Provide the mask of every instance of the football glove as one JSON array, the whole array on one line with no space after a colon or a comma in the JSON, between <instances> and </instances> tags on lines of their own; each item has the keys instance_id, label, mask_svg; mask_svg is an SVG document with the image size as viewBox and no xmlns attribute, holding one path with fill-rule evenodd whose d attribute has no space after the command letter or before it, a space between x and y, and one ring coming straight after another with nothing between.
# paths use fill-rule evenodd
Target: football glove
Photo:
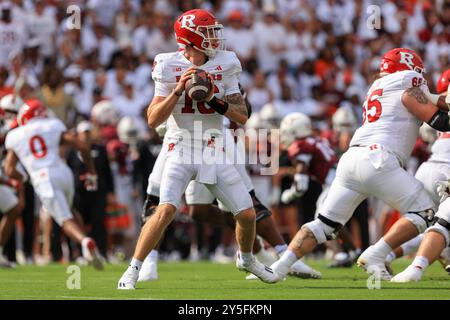
<instances>
[{"instance_id":1,"label":"football glove","mask_svg":"<svg viewBox=\"0 0 450 320\"><path fill-rule=\"evenodd\" d=\"M440 198L440 201L441 203L446 200L449 196L449 192L450 182L447 180L443 180L445 181L438 181L436 184L437 188L436 189Z\"/></svg>"},{"instance_id":2,"label":"football glove","mask_svg":"<svg viewBox=\"0 0 450 320\"><path fill-rule=\"evenodd\" d=\"M96 174L86 173L87 174L80 176L81 180L84 180L84 185L87 191L97 191L98 189L98 177Z\"/></svg>"}]
</instances>

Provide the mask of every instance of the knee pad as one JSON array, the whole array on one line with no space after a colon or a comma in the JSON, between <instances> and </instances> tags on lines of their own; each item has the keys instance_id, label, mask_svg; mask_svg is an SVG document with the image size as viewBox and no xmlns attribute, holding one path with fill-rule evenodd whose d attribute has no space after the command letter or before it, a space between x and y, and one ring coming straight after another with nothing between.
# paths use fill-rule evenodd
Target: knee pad
<instances>
[{"instance_id":1,"label":"knee pad","mask_svg":"<svg viewBox=\"0 0 450 320\"><path fill-rule=\"evenodd\" d=\"M419 232L419 233L423 233L432 223L434 218L434 210L430 209L418 212L409 212L404 215L405 218L415 225Z\"/></svg>"},{"instance_id":2,"label":"knee pad","mask_svg":"<svg viewBox=\"0 0 450 320\"><path fill-rule=\"evenodd\" d=\"M155 210L159 203L159 197L154 196L149 194L147 194L147 196L145 200L141 214L141 226L143 226L149 218L155 211Z\"/></svg>"},{"instance_id":3,"label":"knee pad","mask_svg":"<svg viewBox=\"0 0 450 320\"><path fill-rule=\"evenodd\" d=\"M265 218L269 217L272 213L271 212L267 207L262 204L255 194L253 190L252 191L248 193L250 193L253 203L256 214L256 222L258 222Z\"/></svg>"},{"instance_id":4,"label":"knee pad","mask_svg":"<svg viewBox=\"0 0 450 320\"><path fill-rule=\"evenodd\" d=\"M318 244L321 244L327 241L335 238L337 233L342 226L338 223L332 221L324 217L319 214L318 218L302 226L309 229L314 235Z\"/></svg>"},{"instance_id":5,"label":"knee pad","mask_svg":"<svg viewBox=\"0 0 450 320\"><path fill-rule=\"evenodd\" d=\"M445 239L446 245L447 248L450 244L450 223L449 223L445 220L441 218L435 223L435 224L427 229L426 232L433 231L437 232L443 235Z\"/></svg>"}]
</instances>

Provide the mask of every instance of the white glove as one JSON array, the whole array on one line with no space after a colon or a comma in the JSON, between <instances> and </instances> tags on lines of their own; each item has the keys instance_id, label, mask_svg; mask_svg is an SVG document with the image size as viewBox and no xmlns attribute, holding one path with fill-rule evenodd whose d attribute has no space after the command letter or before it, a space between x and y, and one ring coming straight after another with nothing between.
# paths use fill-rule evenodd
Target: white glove
<instances>
[{"instance_id":1,"label":"white glove","mask_svg":"<svg viewBox=\"0 0 450 320\"><path fill-rule=\"evenodd\" d=\"M158 126L155 130L159 136L159 137L163 138L167 130L167 124L165 121L164 123Z\"/></svg>"},{"instance_id":2,"label":"white glove","mask_svg":"<svg viewBox=\"0 0 450 320\"><path fill-rule=\"evenodd\" d=\"M301 196L308 190L309 184L309 176L305 174L300 174L298 173L294 175L294 183L296 190L300 195Z\"/></svg>"},{"instance_id":3,"label":"white glove","mask_svg":"<svg viewBox=\"0 0 450 320\"><path fill-rule=\"evenodd\" d=\"M436 182L437 189L436 187L436 189L440 198L440 201L441 203L446 200L449 196L449 192L450 182L447 180L443 180L445 181L440 181Z\"/></svg>"},{"instance_id":4,"label":"white glove","mask_svg":"<svg viewBox=\"0 0 450 320\"><path fill-rule=\"evenodd\" d=\"M286 204L289 203L298 198L301 197L302 194L296 191L295 185L292 185L291 188L284 191L283 192L281 196L281 201Z\"/></svg>"}]
</instances>

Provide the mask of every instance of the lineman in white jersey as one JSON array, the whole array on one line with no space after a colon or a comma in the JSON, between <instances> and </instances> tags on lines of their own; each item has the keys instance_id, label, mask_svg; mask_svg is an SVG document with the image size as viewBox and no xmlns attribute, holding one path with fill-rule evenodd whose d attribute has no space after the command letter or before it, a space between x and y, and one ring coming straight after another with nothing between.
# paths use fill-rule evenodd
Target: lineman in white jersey
<instances>
[{"instance_id":1,"label":"lineman in white jersey","mask_svg":"<svg viewBox=\"0 0 450 320\"><path fill-rule=\"evenodd\" d=\"M368 92L367 99L363 106L364 114L363 125L356 132L350 144L350 148L340 159L335 178L318 216L315 220L302 226L279 261L271 266L281 279L286 275L289 267L299 258L312 251L316 246L335 236L337 230L349 220L356 207L365 199L372 195L384 201L405 215L375 244L362 253L357 263L369 272L379 274L381 279L387 280L391 278L384 265L385 258L392 249L411 239L426 229L433 215L433 202L421 183L406 171L402 167L410 155L422 122L426 122L439 131L449 131L450 127L448 114L438 108L447 109L445 98L429 94L432 103L419 87L426 84L422 74L424 70L422 60L414 51L403 48L397 48L390 51L383 56L380 67L380 78L373 83Z\"/></svg>"},{"instance_id":2,"label":"lineman in white jersey","mask_svg":"<svg viewBox=\"0 0 450 320\"><path fill-rule=\"evenodd\" d=\"M419 281L422 277L424 272L427 267L441 256L447 260L449 255L450 233L450 199L448 199L448 191L450 175L450 134L446 132L438 132L438 137L431 148L432 154L429 159L420 166L416 174L417 178L424 183L425 188L430 194L433 199L436 208L438 208L435 219L436 223L427 229L425 233L408 242L402 246L403 255L417 251L414 261L402 272L392 278L391 282L402 282ZM449 85L450 75L450 69L442 74L437 86L438 93L443 93L447 92L447 102L450 106L450 89ZM448 272L447 267L447 262L444 266Z\"/></svg>"},{"instance_id":3,"label":"lineman in white jersey","mask_svg":"<svg viewBox=\"0 0 450 320\"><path fill-rule=\"evenodd\" d=\"M44 208L62 228L68 237L81 244L83 255L96 269L102 269L103 265L98 255L96 245L93 239L86 236L72 215L71 208L74 191L74 182L72 173L69 167L64 163L59 154L60 143L65 143L79 150L88 170L86 177L86 184L88 189L96 189L96 177L95 168L88 149L84 144L67 131L63 123L59 119L47 117L47 108L38 100L34 99L27 101L20 109L17 119L20 126L8 133L5 143L7 154L5 161L5 172L10 177L21 181L23 177L16 167L19 161L23 164L31 179L32 185Z\"/></svg>"},{"instance_id":4,"label":"lineman in white jersey","mask_svg":"<svg viewBox=\"0 0 450 320\"><path fill-rule=\"evenodd\" d=\"M239 269L248 271L258 276L261 280L271 283L275 281L276 277L272 270L257 261L252 254L253 241L255 237L255 213L251 199L244 184L234 166L225 162L222 132L224 115L237 123L245 123L248 117L244 101L238 87L238 77L241 70L240 63L234 53L217 49L224 43L219 34L222 27L211 13L202 9L195 9L184 13L175 22L174 26L177 42L186 46L185 50L166 54L159 54L155 59L153 75L155 82L155 95L147 111L149 126L155 128L167 120L168 129L166 133L168 153L165 164L160 189L160 204L142 229L132 261L118 283L118 289L134 289L143 260L157 244L167 226L173 219L187 185L193 178L207 186L209 190L231 210L237 220L236 237L240 248L236 264ZM214 88L204 102L194 102L184 94L185 84L198 67L207 72Z\"/></svg>"}]
</instances>

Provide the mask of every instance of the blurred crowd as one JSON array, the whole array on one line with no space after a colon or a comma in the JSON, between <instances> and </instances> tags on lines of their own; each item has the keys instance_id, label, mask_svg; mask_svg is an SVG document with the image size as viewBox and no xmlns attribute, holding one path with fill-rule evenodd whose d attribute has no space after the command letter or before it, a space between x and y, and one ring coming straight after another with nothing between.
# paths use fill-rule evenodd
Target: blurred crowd
<instances>
[{"instance_id":1,"label":"blurred crowd","mask_svg":"<svg viewBox=\"0 0 450 320\"><path fill-rule=\"evenodd\" d=\"M145 124L145 110L153 96L152 63L158 53L178 50L173 31L173 20L183 12L195 8L203 8L212 11L223 25L227 49L235 52L242 63L243 71L240 81L254 110L248 125L255 127L276 128L284 116L297 110L311 117L318 135L328 138L339 155L346 149L345 143L339 140L340 129L333 127L333 116L341 107L351 111L354 116L351 132L361 123L362 104L367 90L378 70L382 54L394 47L407 47L415 50L421 55L427 70L426 77L431 91L435 93L435 83L443 70L450 68L450 0L145 0L13 0L0 2L0 97L13 93L21 95L22 99L37 97L84 140L92 145L92 153L99 171L99 191L92 193L84 191L78 174L75 208L98 244L103 255L111 262L129 256L140 227L139 217L149 175L161 145L161 138ZM39 211L39 205L34 203L32 190L27 191L27 207L16 231L9 257L32 263L76 259L77 251L60 233L56 224ZM168 231L161 250L168 259L210 257L233 246L233 236L226 231L196 223L182 212ZM252 176L257 192L271 209L281 231L288 241L301 224L310 220L313 204L306 199L285 205L272 191L290 187L287 156L281 151L279 173L274 176ZM361 250L379 238L397 215L383 204L368 201L357 223L350 227L356 244ZM83 165L75 151L62 150L76 177ZM411 161L410 171L414 171L426 157L422 153ZM20 257L15 256L16 248L24 254ZM426 143L418 143L426 154Z\"/></svg>"}]
</instances>

